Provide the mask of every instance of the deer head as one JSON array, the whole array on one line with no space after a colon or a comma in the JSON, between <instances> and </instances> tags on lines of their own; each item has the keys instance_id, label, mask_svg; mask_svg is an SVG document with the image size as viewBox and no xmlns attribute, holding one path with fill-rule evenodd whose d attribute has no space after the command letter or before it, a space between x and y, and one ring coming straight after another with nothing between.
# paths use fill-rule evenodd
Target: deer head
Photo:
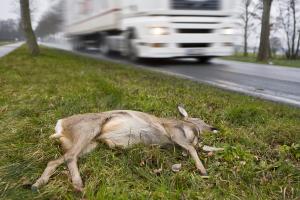
<instances>
[{"instance_id":1,"label":"deer head","mask_svg":"<svg viewBox=\"0 0 300 200\"><path fill-rule=\"evenodd\" d=\"M199 129L200 133L202 133L206 131L211 131L215 133L219 132L218 131L217 129L210 125L206 123L202 120L199 118L193 118L189 117L188 113L187 112L182 106L178 106L178 110L180 114L183 118L183 122L184 121L191 123L197 127Z\"/></svg>"}]
</instances>

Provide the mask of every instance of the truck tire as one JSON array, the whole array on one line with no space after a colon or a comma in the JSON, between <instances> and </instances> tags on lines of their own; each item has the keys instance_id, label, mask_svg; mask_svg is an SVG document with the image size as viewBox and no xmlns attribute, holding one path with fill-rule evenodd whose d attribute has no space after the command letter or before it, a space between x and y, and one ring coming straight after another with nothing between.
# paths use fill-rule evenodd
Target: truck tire
<instances>
[{"instance_id":1,"label":"truck tire","mask_svg":"<svg viewBox=\"0 0 300 200\"><path fill-rule=\"evenodd\" d=\"M71 47L73 51L77 51L78 49L78 47L75 41L72 41L71 43Z\"/></svg>"},{"instance_id":2,"label":"truck tire","mask_svg":"<svg viewBox=\"0 0 300 200\"><path fill-rule=\"evenodd\" d=\"M133 31L135 30L129 30L125 32L126 43L125 41L126 47L126 52L125 54L129 60L133 62L137 62L141 61L141 58L139 56L138 50L135 43L134 44L134 40L137 37L135 32Z\"/></svg>"},{"instance_id":3,"label":"truck tire","mask_svg":"<svg viewBox=\"0 0 300 200\"><path fill-rule=\"evenodd\" d=\"M128 57L130 61L134 62L138 62L140 59L140 57L138 57L138 52L136 47L132 40L133 39L129 39L127 45L128 43Z\"/></svg>"},{"instance_id":4,"label":"truck tire","mask_svg":"<svg viewBox=\"0 0 300 200\"><path fill-rule=\"evenodd\" d=\"M209 63L211 59L211 57L196 57L198 63L205 64Z\"/></svg>"},{"instance_id":5,"label":"truck tire","mask_svg":"<svg viewBox=\"0 0 300 200\"><path fill-rule=\"evenodd\" d=\"M100 42L99 49L101 54L105 55L109 55L111 52L108 42L107 34L106 33L102 33L100 37Z\"/></svg>"},{"instance_id":6,"label":"truck tire","mask_svg":"<svg viewBox=\"0 0 300 200\"><path fill-rule=\"evenodd\" d=\"M84 41L80 40L81 39L77 37L75 38L74 38L71 40L72 48L73 51L79 51L84 50L83 46L83 42Z\"/></svg>"}]
</instances>

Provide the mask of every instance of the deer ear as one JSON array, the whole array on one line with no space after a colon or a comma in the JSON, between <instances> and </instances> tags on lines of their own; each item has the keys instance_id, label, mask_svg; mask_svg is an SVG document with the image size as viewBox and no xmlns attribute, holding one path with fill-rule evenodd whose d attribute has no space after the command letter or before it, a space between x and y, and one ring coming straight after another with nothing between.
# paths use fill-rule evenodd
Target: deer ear
<instances>
[{"instance_id":1,"label":"deer ear","mask_svg":"<svg viewBox=\"0 0 300 200\"><path fill-rule=\"evenodd\" d=\"M181 106L179 104L178 109L179 113L185 118L188 118L188 114L186 110Z\"/></svg>"}]
</instances>

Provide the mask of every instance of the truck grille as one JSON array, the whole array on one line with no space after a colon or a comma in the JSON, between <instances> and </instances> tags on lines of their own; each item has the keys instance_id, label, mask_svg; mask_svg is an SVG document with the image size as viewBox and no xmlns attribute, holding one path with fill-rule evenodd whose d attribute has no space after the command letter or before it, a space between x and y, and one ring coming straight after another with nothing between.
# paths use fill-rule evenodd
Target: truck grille
<instances>
[{"instance_id":1,"label":"truck grille","mask_svg":"<svg viewBox=\"0 0 300 200\"><path fill-rule=\"evenodd\" d=\"M220 0L171 0L171 8L177 10L219 10L220 8Z\"/></svg>"}]
</instances>

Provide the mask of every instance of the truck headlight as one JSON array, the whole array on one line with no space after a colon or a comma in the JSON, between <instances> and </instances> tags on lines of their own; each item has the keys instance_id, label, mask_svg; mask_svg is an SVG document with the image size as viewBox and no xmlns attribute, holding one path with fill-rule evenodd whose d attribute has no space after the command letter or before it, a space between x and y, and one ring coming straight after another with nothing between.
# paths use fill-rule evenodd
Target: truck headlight
<instances>
[{"instance_id":1,"label":"truck headlight","mask_svg":"<svg viewBox=\"0 0 300 200\"><path fill-rule=\"evenodd\" d=\"M231 35L234 34L234 29L232 28L224 28L223 30L223 34L227 35Z\"/></svg>"},{"instance_id":2,"label":"truck headlight","mask_svg":"<svg viewBox=\"0 0 300 200\"><path fill-rule=\"evenodd\" d=\"M166 35L170 34L169 29L170 28L164 27L150 27L150 34L153 35Z\"/></svg>"}]
</instances>

